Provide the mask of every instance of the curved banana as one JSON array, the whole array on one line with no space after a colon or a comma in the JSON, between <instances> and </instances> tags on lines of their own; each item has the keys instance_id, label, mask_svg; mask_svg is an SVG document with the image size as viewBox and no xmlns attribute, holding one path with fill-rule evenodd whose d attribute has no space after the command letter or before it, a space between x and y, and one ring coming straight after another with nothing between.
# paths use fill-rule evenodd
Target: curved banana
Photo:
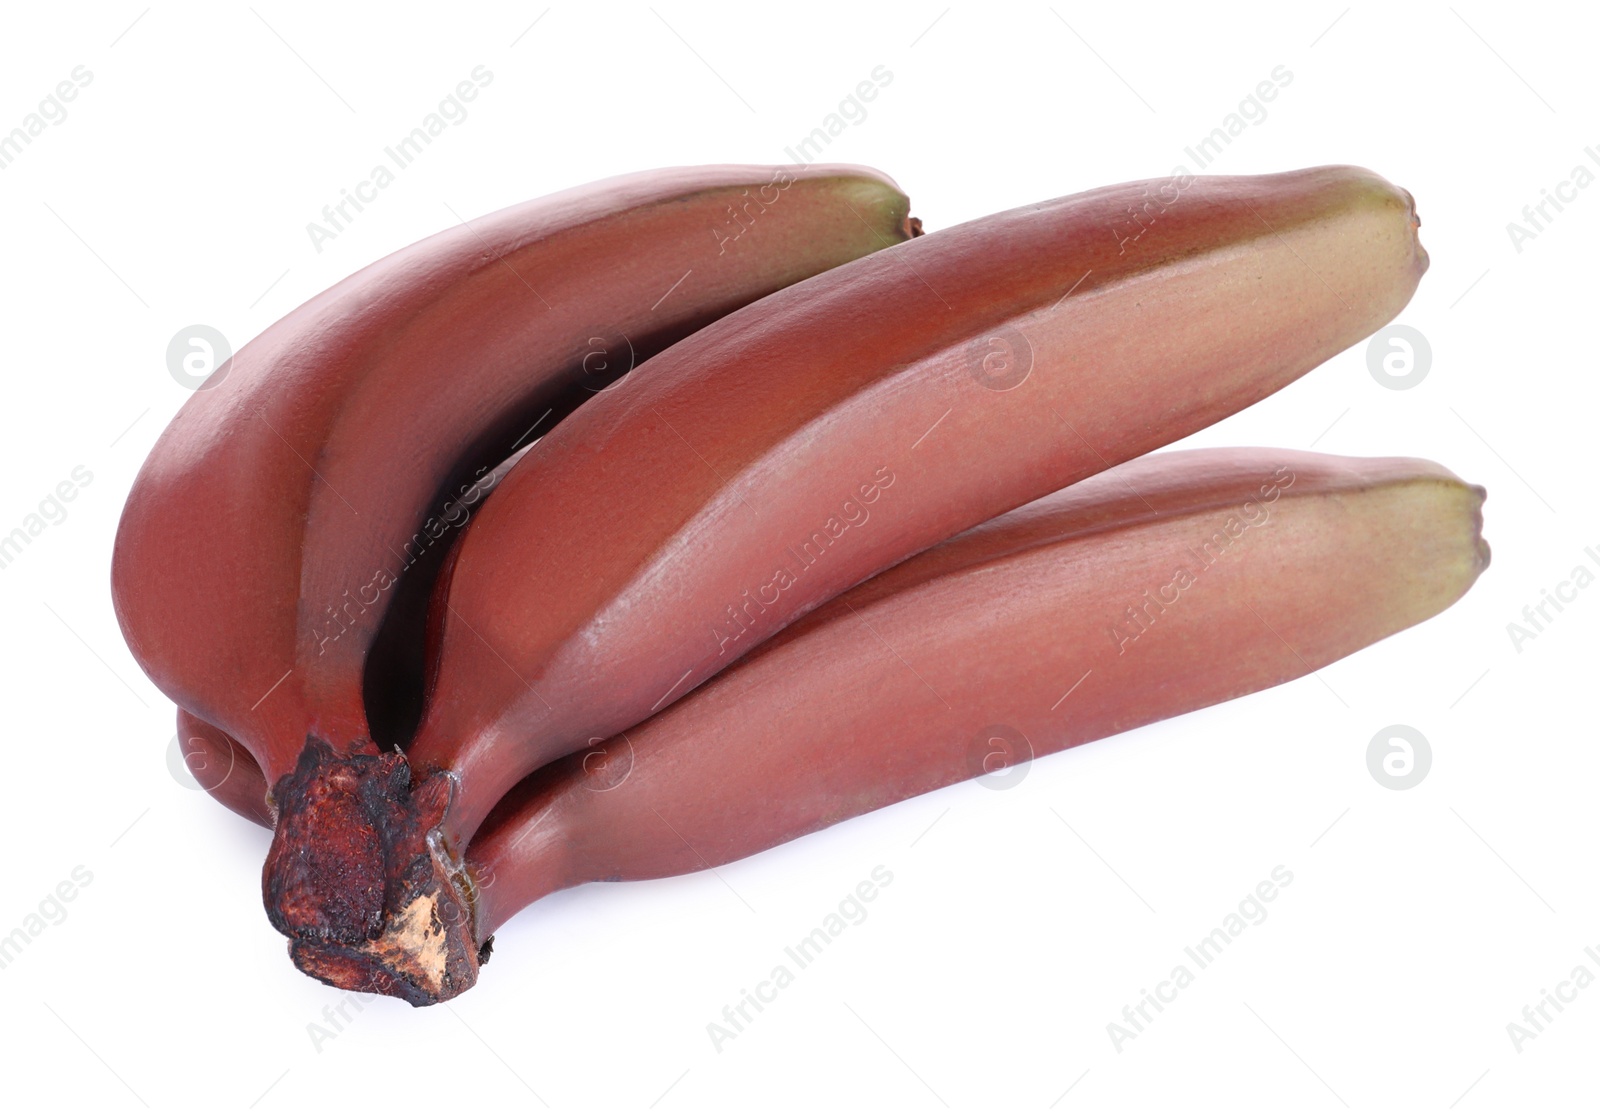
<instances>
[{"instance_id":1,"label":"curved banana","mask_svg":"<svg viewBox=\"0 0 1600 1117\"><path fill-rule=\"evenodd\" d=\"M180 707L177 712L177 727L180 751L190 772L202 788L221 804L243 817L271 829L275 820L268 796L268 788L259 766L245 748L222 731Z\"/></svg>"},{"instance_id":2,"label":"curved banana","mask_svg":"<svg viewBox=\"0 0 1600 1117\"><path fill-rule=\"evenodd\" d=\"M382 764L367 721L363 691L371 651L388 646L400 660L422 642L407 630L385 643L385 626L422 616L452 509L471 502L490 467L648 356L736 307L915 233L905 197L889 179L864 167L727 167L677 168L625 176L517 206L437 234L363 269L292 312L232 356L184 406L155 445L133 486L118 529L112 569L113 601L128 645L146 673L174 702L246 746L275 790L302 760L349 754ZM318 801L334 814L351 807L334 789ZM376 932L358 922L339 933Z\"/></svg>"},{"instance_id":3,"label":"curved banana","mask_svg":"<svg viewBox=\"0 0 1600 1117\"><path fill-rule=\"evenodd\" d=\"M660 878L722 865L876 808L1063 749L1292 680L1440 612L1465 593L1490 560L1480 533L1483 492L1430 462L1250 449L1152 454L993 520L878 576L810 614L684 699L635 728L537 772L497 806L469 850L472 909L462 920L481 942L533 900L581 882Z\"/></svg>"},{"instance_id":4,"label":"curved banana","mask_svg":"<svg viewBox=\"0 0 1600 1117\"><path fill-rule=\"evenodd\" d=\"M321 979L353 987L401 986L423 999L441 999L469 983L475 948L446 913L471 907L460 857L485 815L516 782L543 763L620 732L667 705L794 619L870 575L990 517L1199 429L1273 392L1389 320L1406 303L1426 266L1410 196L1367 171L1333 166L1280 175L1121 185L1003 213L893 247L784 290L713 324L656 357L642 374L594 400L525 457L464 536L440 588L448 594L426 710L408 759L417 776L409 794L403 760L367 771L345 770L365 811L320 811L318 773L309 769L270 859L294 885L268 888L276 924L300 940L295 959Z\"/></svg>"}]
</instances>

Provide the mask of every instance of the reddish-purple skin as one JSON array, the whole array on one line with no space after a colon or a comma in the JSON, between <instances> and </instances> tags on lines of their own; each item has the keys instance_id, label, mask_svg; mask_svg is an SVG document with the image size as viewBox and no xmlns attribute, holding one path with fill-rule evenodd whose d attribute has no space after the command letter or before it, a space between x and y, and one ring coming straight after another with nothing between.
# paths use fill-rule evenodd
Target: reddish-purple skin
<instances>
[{"instance_id":1,"label":"reddish-purple skin","mask_svg":"<svg viewBox=\"0 0 1600 1117\"><path fill-rule=\"evenodd\" d=\"M354 946L430 1000L471 984L472 946L456 924L424 913L471 908L462 857L481 820L504 794L536 767L636 724L812 608L874 573L990 517L1206 426L1275 391L1387 321L1406 303L1427 265L1410 196L1366 170L1330 167L1270 176L1127 184L1011 211L892 247L775 294L700 331L646 364L639 375L595 399L532 450L466 533L448 574L439 653L422 725L409 752L416 805L407 824L377 818L367 835L349 835L342 817L325 840L310 823L296 834L310 848L365 842L362 866L391 865L379 890L364 867L346 875L361 896L301 895L301 906L372 914L370 903L381 892L386 929ZM362 963L345 952L324 971L303 952L296 959L326 980L347 981ZM399 781L396 755L351 785L386 789Z\"/></svg>"},{"instance_id":2,"label":"reddish-purple skin","mask_svg":"<svg viewBox=\"0 0 1600 1117\"><path fill-rule=\"evenodd\" d=\"M637 723L803 613L865 578L972 525L1213 423L1276 390L1385 323L1407 302L1426 265L1409 196L1370 173L1346 167L1246 178L1198 178L1132 242L1115 235L1154 184L1123 185L995 215L902 244L797 285L717 322L654 359L644 375L596 399L532 450L465 534L452 570L436 679L409 759L419 777L448 769L460 782L441 832L459 852L493 803L536 766ZM845 520L845 501L870 513L869 523L843 531L821 560L805 565L802 544ZM1005 391L1005 362L1001 340L1032 355L1030 375ZM770 590L778 570L794 574L792 588Z\"/></svg>"},{"instance_id":3,"label":"reddish-purple skin","mask_svg":"<svg viewBox=\"0 0 1600 1117\"><path fill-rule=\"evenodd\" d=\"M905 197L887 177L863 167L683 167L617 178L517 206L446 231L370 265L292 312L236 353L184 406L153 449L131 491L116 538L112 597L126 640L147 674L177 704L244 745L256 759L276 801L279 827L263 878L268 915L284 934L338 942L358 941L380 930L384 880L406 872L413 859L373 840L374 828L403 833L428 796L406 797L409 772L371 734L364 690L369 655L402 599L425 585L444 554L433 527L488 469L628 368L738 306L915 233Z\"/></svg>"},{"instance_id":4,"label":"reddish-purple skin","mask_svg":"<svg viewBox=\"0 0 1600 1117\"><path fill-rule=\"evenodd\" d=\"M627 364L590 339L628 337L638 360L742 304L907 235L906 199L886 177L862 167L728 167L672 168L617 178L502 210L430 237L361 270L290 313L237 352L181 409L145 461L123 512L113 560L113 600L128 644L145 671L176 703L245 744L273 783L294 767L308 733L342 747L369 736L362 695L363 664L387 602L365 603L378 571L398 575L445 503L605 381L584 373L584 360ZM794 179L738 241L720 242L716 232L777 174Z\"/></svg>"},{"instance_id":5,"label":"reddish-purple skin","mask_svg":"<svg viewBox=\"0 0 1600 1117\"><path fill-rule=\"evenodd\" d=\"M329 871L284 885L283 906L317 914L305 937L347 944L324 965L302 950L301 965L341 984L382 952L385 971L436 1000L470 983L472 945L447 926L443 949L421 912L471 906L459 858L492 804L536 766L637 723L807 611L869 575L991 516L1205 426L1274 391L1387 321L1407 301L1426 265L1409 196L1365 170L1321 168L1278 176L1124 185L1000 214L862 259L765 299L693 335L590 404L533 449L466 534L450 573L434 686L411 757L415 775L410 804L393 802L406 763L397 755L358 757L332 779L300 781L313 795L278 803L296 849L312 849Z\"/></svg>"},{"instance_id":6,"label":"reddish-purple skin","mask_svg":"<svg viewBox=\"0 0 1600 1117\"><path fill-rule=\"evenodd\" d=\"M981 525L885 572L816 610L665 711L618 736L539 770L497 805L472 845L468 869L473 910L452 913L487 953L491 935L517 912L552 891L591 881L635 880L682 874L728 863L859 814L968 778L1298 677L1440 611L1467 590L1490 558L1480 534L1482 493L1433 464L1409 459L1352 459L1278 450L1201 450L1146 456ZM415 991L358 957L340 974L325 955L305 964L413 1000ZM1194 573L1193 584L1162 606L1176 567ZM1137 608L1143 632L1127 617Z\"/></svg>"},{"instance_id":7,"label":"reddish-purple skin","mask_svg":"<svg viewBox=\"0 0 1600 1117\"><path fill-rule=\"evenodd\" d=\"M220 803L237 814L270 829L274 823L273 813L267 799L269 788L259 766L247 750L220 730L181 708L177 712L177 727L180 749L189 770L201 787Z\"/></svg>"},{"instance_id":8,"label":"reddish-purple skin","mask_svg":"<svg viewBox=\"0 0 1600 1117\"><path fill-rule=\"evenodd\" d=\"M1480 534L1482 493L1434 464L1410 459L1353 459L1278 450L1201 450L1151 455L1002 516L896 567L822 607L660 714L623 734L535 773L498 805L470 848L469 869L477 890L476 930L481 942L533 900L578 883L665 877L722 865L876 808L1040 756L1297 678L1441 611L1466 591L1490 558ZM1143 610L1142 633L1127 619L1130 608ZM1174 586L1180 568L1194 576L1186 590ZM1166 606L1145 596L1171 586Z\"/></svg>"}]
</instances>

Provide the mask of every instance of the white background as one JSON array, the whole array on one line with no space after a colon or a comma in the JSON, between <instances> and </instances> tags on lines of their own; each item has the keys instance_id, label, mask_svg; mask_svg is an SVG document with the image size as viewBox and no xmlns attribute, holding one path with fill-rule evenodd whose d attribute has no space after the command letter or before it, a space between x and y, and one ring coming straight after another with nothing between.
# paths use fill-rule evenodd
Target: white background
<instances>
[{"instance_id":1,"label":"white background","mask_svg":"<svg viewBox=\"0 0 1600 1117\"><path fill-rule=\"evenodd\" d=\"M942 1112L1499 1113L1594 1106L1600 992L1590 987L1518 1054L1506 1026L1600 947L1595 690L1600 589L1589 589L1519 651L1506 628L1600 545L1595 489L1595 252L1600 186L1586 189L1518 252L1506 228L1600 146L1593 80L1594 17L1573 6L1032 5L503 6L135 3L8 8L0 21L0 131L14 127L79 64L94 74L68 111L0 173L4 382L0 533L11 530L80 464L94 481L0 578L0 646L10 718L0 935L81 865L94 879L0 976L0 1075L11 1110L299 1113L398 1100L421 1111L482 1100L523 1112ZM186 396L164 364L169 338L195 322L217 326L237 347L311 295L377 257L466 217L618 172L700 162L778 162L880 64L894 79L825 155L895 175L932 231L999 209L1126 179L1164 177L1278 65L1294 79L1208 171L1238 174L1357 162L1414 191L1433 268L1401 318L1432 342L1430 375L1405 392L1378 385L1359 346L1272 398L1190 441L1433 457L1487 489L1493 565L1465 600L1440 617L1290 686L1036 762L1015 789L955 786L712 873L643 885L593 885L540 902L505 929L479 987L444 1008L373 1002L318 1046L310 1030L342 996L295 973L259 908L265 836L169 774L174 711L127 654L108 604L109 550L123 499L145 453ZM469 113L319 254L304 229L479 64L495 75ZM1239 941L1119 1054L1106 1028L1279 864L1294 880ZM719 1054L706 1029L879 864L895 879L848 932ZM1409 792L1380 787L1365 763L1370 738L1394 722L1416 727L1432 744L1432 770Z\"/></svg>"}]
</instances>

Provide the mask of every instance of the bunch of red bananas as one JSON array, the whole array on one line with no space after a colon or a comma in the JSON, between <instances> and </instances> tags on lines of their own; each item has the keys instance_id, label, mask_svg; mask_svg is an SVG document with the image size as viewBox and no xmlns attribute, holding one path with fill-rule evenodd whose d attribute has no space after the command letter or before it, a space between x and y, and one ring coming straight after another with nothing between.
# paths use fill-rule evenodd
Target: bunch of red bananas
<instances>
[{"instance_id":1,"label":"bunch of red bananas","mask_svg":"<svg viewBox=\"0 0 1600 1117\"><path fill-rule=\"evenodd\" d=\"M509 209L431 237L361 270L277 322L218 369L165 430L132 488L116 540L112 588L123 633L144 671L175 702L192 767L230 768L216 798L275 830L262 882L267 911L301 970L331 984L435 1004L473 985L495 929L536 898L585 881L654 878L726 863L866 811L1013 763L1300 677L1442 610L1464 593L1489 560L1480 532L1483 494L1432 463L1245 448L1144 455L1265 397L1376 330L1406 303L1427 266L1410 195L1355 167L1125 184L1012 210L924 236L895 183L867 168L683 168L615 179Z\"/></svg>"}]
</instances>

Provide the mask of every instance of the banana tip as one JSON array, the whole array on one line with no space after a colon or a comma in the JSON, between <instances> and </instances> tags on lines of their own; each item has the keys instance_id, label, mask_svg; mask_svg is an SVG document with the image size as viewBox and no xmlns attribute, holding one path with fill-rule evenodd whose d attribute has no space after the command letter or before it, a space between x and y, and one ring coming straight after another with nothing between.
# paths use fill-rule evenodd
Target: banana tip
<instances>
[{"instance_id":1,"label":"banana tip","mask_svg":"<svg viewBox=\"0 0 1600 1117\"><path fill-rule=\"evenodd\" d=\"M1404 188L1400 188L1407 201L1411 222L1413 229L1418 229L1421 225L1420 216L1418 212L1414 196L1410 191Z\"/></svg>"},{"instance_id":2,"label":"banana tip","mask_svg":"<svg viewBox=\"0 0 1600 1117\"><path fill-rule=\"evenodd\" d=\"M1404 197L1407 204L1410 229L1414 245L1419 270L1424 273L1429 269L1431 258L1416 233L1422 225L1414 197L1409 190L1398 188Z\"/></svg>"},{"instance_id":3,"label":"banana tip","mask_svg":"<svg viewBox=\"0 0 1600 1117\"><path fill-rule=\"evenodd\" d=\"M1473 529L1477 563L1477 572L1481 574L1491 564L1492 554L1490 546L1483 533L1483 505L1487 498L1487 489L1480 485L1474 485L1469 487L1475 498L1473 517Z\"/></svg>"}]
</instances>

